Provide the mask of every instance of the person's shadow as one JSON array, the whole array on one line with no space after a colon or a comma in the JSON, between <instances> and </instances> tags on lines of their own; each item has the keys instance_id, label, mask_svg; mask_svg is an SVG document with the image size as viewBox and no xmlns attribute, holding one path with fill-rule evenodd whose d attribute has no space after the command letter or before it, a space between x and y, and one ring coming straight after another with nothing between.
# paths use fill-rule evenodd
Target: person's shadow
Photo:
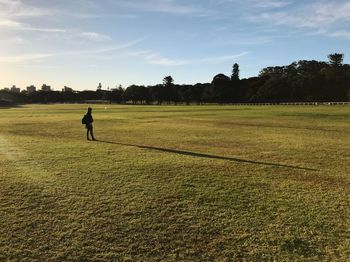
<instances>
[{"instance_id":1,"label":"person's shadow","mask_svg":"<svg viewBox=\"0 0 350 262\"><path fill-rule=\"evenodd\" d=\"M288 165L284 164L255 161L236 158L219 156L193 152L173 149L164 148L149 146L140 145L123 143L117 142L106 141L100 140L96 140L96 142L110 144L128 146L140 148L145 149L154 150L163 152L176 154L189 156L203 158L213 159L217 159L229 161L245 163L261 165L280 167L297 169L311 171L318 171L317 169Z\"/></svg>"}]
</instances>

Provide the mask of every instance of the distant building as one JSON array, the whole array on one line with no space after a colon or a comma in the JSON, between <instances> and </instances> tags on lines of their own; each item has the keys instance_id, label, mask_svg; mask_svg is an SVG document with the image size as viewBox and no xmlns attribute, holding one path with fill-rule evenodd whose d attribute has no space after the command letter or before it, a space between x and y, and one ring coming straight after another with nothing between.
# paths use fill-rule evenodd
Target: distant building
<instances>
[{"instance_id":1,"label":"distant building","mask_svg":"<svg viewBox=\"0 0 350 262\"><path fill-rule=\"evenodd\" d=\"M51 90L51 86L44 84L43 84L41 88L41 91L50 92Z\"/></svg>"},{"instance_id":2,"label":"distant building","mask_svg":"<svg viewBox=\"0 0 350 262\"><path fill-rule=\"evenodd\" d=\"M73 89L69 87L65 86L64 87L62 90L62 92L73 92Z\"/></svg>"},{"instance_id":3,"label":"distant building","mask_svg":"<svg viewBox=\"0 0 350 262\"><path fill-rule=\"evenodd\" d=\"M30 93L36 92L36 87L33 85L26 87L27 92Z\"/></svg>"},{"instance_id":4,"label":"distant building","mask_svg":"<svg viewBox=\"0 0 350 262\"><path fill-rule=\"evenodd\" d=\"M14 85L13 85L10 90L11 92L16 93L20 93L20 88L18 88Z\"/></svg>"}]
</instances>

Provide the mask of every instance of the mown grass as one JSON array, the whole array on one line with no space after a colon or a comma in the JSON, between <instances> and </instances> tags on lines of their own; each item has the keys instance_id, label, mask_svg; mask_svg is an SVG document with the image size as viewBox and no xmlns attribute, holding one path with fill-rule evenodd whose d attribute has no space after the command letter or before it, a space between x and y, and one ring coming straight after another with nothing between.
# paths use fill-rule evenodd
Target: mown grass
<instances>
[{"instance_id":1,"label":"mown grass","mask_svg":"<svg viewBox=\"0 0 350 262\"><path fill-rule=\"evenodd\" d=\"M0 260L80 260L145 260L191 261L216 260L274 260L281 261L320 260L345 261L350 259L350 108L346 106L151 106L127 106L93 105L94 127L98 142L85 141L85 130L80 121L86 109L86 105L31 105L18 108L0 110Z\"/></svg>"}]
</instances>

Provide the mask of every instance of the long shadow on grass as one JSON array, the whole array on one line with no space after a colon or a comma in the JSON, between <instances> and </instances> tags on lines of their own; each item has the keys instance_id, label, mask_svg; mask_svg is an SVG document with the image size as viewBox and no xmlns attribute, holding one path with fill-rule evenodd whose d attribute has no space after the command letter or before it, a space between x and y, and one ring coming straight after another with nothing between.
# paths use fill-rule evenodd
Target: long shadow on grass
<instances>
[{"instance_id":1,"label":"long shadow on grass","mask_svg":"<svg viewBox=\"0 0 350 262\"><path fill-rule=\"evenodd\" d=\"M256 161L248 160L247 160L236 158L227 157L212 155L187 151L172 149L156 147L131 144L116 142L98 140L95 142L104 143L118 145L129 146L134 147L159 151L164 152L177 154L196 157L213 159L217 159L229 161L247 163L254 164L271 166L289 168L304 170L313 171L317 171L319 170L309 168L294 166L282 164Z\"/></svg>"}]
</instances>

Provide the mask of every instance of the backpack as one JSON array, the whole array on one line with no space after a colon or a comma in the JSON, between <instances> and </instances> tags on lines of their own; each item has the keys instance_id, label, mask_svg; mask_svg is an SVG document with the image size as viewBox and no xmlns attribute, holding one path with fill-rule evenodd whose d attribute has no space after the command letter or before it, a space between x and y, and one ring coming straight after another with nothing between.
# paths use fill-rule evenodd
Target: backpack
<instances>
[{"instance_id":1,"label":"backpack","mask_svg":"<svg viewBox=\"0 0 350 262\"><path fill-rule=\"evenodd\" d=\"M84 115L84 116L81 121L83 125L86 124L87 124L87 115Z\"/></svg>"}]
</instances>

